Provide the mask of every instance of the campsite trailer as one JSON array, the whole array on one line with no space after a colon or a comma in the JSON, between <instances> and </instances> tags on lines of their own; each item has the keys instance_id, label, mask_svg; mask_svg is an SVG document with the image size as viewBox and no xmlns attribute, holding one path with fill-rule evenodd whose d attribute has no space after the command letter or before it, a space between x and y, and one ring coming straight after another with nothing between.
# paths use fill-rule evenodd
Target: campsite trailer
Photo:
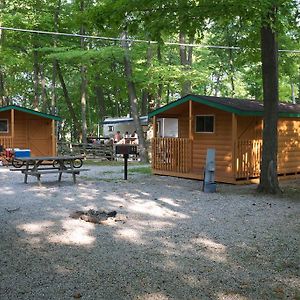
<instances>
[{"instance_id":1,"label":"campsite trailer","mask_svg":"<svg viewBox=\"0 0 300 300\"><path fill-rule=\"evenodd\" d=\"M123 137L126 131L131 134L136 130L133 122L133 118L128 117L124 117L114 118L110 117L104 119L103 123L103 133L104 137L108 137L112 138L117 131L121 131L120 132ZM157 121L158 135L162 137L178 137L178 122L177 118L158 118ZM140 119L144 134L146 139L150 139L154 136L151 128L148 128L148 116L141 116Z\"/></svg>"},{"instance_id":2,"label":"campsite trailer","mask_svg":"<svg viewBox=\"0 0 300 300\"><path fill-rule=\"evenodd\" d=\"M11 148L30 149L32 156L53 156L57 154L57 145L55 131L55 121L61 121L61 118L57 116L43 113L37 111L14 105L10 105L8 106L0 107L0 144L5 148Z\"/></svg>"},{"instance_id":3,"label":"campsite trailer","mask_svg":"<svg viewBox=\"0 0 300 300\"><path fill-rule=\"evenodd\" d=\"M102 124L103 124L103 133L104 137L108 137L113 138L114 134L118 131L120 131L120 132L123 137L126 131L130 134L132 134L136 129L134 125L133 118L129 117L120 117L116 118L112 117L109 117L105 118ZM148 116L143 116L139 118L145 135L147 134L148 126Z\"/></svg>"},{"instance_id":4,"label":"campsite trailer","mask_svg":"<svg viewBox=\"0 0 300 300\"><path fill-rule=\"evenodd\" d=\"M152 169L154 174L166 175L203 180L203 176L207 149L212 148L216 151L216 167L215 174L217 182L236 183L249 182L253 179L258 178L260 174L260 166L262 150L263 104L257 101L207 96L188 95L153 111L148 116L153 119L154 136L152 140ZM278 176L296 176L300 174L300 104L279 103L278 136ZM160 137L157 122L159 118L176 118L178 122L178 137Z\"/></svg>"}]
</instances>

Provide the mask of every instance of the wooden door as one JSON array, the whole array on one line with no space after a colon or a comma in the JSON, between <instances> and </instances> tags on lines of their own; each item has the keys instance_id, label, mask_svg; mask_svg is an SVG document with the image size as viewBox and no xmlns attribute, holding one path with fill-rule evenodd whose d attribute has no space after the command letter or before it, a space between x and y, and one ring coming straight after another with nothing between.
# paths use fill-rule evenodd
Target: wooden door
<instances>
[{"instance_id":1,"label":"wooden door","mask_svg":"<svg viewBox=\"0 0 300 300\"><path fill-rule=\"evenodd\" d=\"M31 151L31 156L50 156L51 154L52 145L51 134L51 129L50 131L51 126L49 126L47 120L41 119L36 119L32 120L28 120L28 141L29 147Z\"/></svg>"}]
</instances>

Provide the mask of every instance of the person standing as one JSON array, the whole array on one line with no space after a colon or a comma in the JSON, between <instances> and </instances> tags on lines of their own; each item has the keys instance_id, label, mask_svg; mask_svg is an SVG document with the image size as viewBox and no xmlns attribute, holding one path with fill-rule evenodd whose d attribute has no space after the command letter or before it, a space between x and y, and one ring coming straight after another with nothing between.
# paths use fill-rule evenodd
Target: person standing
<instances>
[{"instance_id":1,"label":"person standing","mask_svg":"<svg viewBox=\"0 0 300 300\"><path fill-rule=\"evenodd\" d=\"M120 133L120 131L117 131L115 135L114 136L114 142L117 143L122 139L122 137Z\"/></svg>"}]
</instances>

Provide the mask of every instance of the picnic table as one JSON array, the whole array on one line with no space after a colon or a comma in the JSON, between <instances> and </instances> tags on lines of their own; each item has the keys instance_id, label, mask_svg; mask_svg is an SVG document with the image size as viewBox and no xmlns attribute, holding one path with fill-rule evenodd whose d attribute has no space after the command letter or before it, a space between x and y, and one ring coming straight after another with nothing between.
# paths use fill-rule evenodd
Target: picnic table
<instances>
[{"instance_id":1,"label":"picnic table","mask_svg":"<svg viewBox=\"0 0 300 300\"><path fill-rule=\"evenodd\" d=\"M21 171L24 175L24 183L27 183L28 176L35 176L40 184L40 179L42 174L48 174L55 173L59 174L58 181L60 182L63 173L67 173L72 174L73 182L76 183L76 175L80 175L80 171L88 171L88 169L81 169L83 156L75 156L43 156L31 157L17 158L20 162L25 164L25 167L22 168L10 169L12 171Z\"/></svg>"}]
</instances>

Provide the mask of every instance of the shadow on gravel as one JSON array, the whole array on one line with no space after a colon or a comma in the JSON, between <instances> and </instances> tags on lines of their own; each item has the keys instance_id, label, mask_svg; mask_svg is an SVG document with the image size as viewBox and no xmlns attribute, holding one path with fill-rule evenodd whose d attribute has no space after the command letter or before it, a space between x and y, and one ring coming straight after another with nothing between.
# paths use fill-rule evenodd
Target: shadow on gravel
<instances>
[{"instance_id":1,"label":"shadow on gravel","mask_svg":"<svg viewBox=\"0 0 300 300\"><path fill-rule=\"evenodd\" d=\"M74 298L91 299L255 299L298 299L299 278L298 227L299 205L292 201L257 197L247 193L238 195L235 187L221 193L205 194L201 192L199 182L174 178L145 176L137 182L120 182L116 185L106 181L89 183L82 181L77 185L63 184L59 187L51 183L39 187L33 184L25 187L22 193L14 191L13 186L2 187L1 197L0 242L0 299L70 299ZM111 221L106 225L97 225L69 218L71 212L89 209L116 210L123 218L118 222ZM20 210L13 212L4 211L8 207L13 208L19 206Z\"/></svg>"}]
</instances>

